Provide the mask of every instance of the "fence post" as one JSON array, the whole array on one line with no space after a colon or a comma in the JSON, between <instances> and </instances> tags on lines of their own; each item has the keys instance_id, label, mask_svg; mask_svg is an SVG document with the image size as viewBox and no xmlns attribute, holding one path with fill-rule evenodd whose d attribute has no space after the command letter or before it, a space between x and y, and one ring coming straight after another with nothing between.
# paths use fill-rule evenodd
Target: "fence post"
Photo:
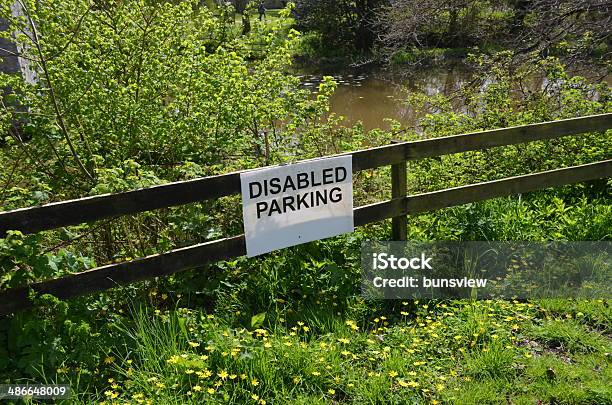
<instances>
[{"instance_id":1,"label":"fence post","mask_svg":"<svg viewBox=\"0 0 612 405\"><path fill-rule=\"evenodd\" d=\"M407 196L407 165L406 160L397 164L391 165L392 198L399 198ZM407 215L392 218L392 239L398 241L403 241L407 240ZM401 143L401 141L394 140L392 143Z\"/></svg>"}]
</instances>

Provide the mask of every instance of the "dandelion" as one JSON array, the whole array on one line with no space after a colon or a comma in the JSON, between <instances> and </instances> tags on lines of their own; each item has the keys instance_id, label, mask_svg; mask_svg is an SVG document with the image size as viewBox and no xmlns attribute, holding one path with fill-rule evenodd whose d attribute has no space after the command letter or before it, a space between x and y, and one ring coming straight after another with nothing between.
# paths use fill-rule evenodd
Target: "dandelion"
<instances>
[{"instance_id":1,"label":"dandelion","mask_svg":"<svg viewBox=\"0 0 612 405\"><path fill-rule=\"evenodd\" d=\"M199 385L197 385L193 387L193 390L197 392L198 392L202 391L202 387Z\"/></svg>"},{"instance_id":2,"label":"dandelion","mask_svg":"<svg viewBox=\"0 0 612 405\"><path fill-rule=\"evenodd\" d=\"M192 348L196 348L200 346L200 343L196 342L189 341L188 343Z\"/></svg>"},{"instance_id":3,"label":"dandelion","mask_svg":"<svg viewBox=\"0 0 612 405\"><path fill-rule=\"evenodd\" d=\"M223 370L221 372L217 374L222 380L224 380L228 377L229 373L228 375L227 371Z\"/></svg>"},{"instance_id":4,"label":"dandelion","mask_svg":"<svg viewBox=\"0 0 612 405\"><path fill-rule=\"evenodd\" d=\"M215 393L215 389L211 388L208 388L207 390L208 394L213 394Z\"/></svg>"},{"instance_id":5,"label":"dandelion","mask_svg":"<svg viewBox=\"0 0 612 405\"><path fill-rule=\"evenodd\" d=\"M346 338L340 338L337 340L341 343L345 344L349 344L350 342L350 340Z\"/></svg>"},{"instance_id":6,"label":"dandelion","mask_svg":"<svg viewBox=\"0 0 612 405\"><path fill-rule=\"evenodd\" d=\"M259 396L256 394L252 394L251 397L253 400L257 401L259 400Z\"/></svg>"},{"instance_id":7,"label":"dandelion","mask_svg":"<svg viewBox=\"0 0 612 405\"><path fill-rule=\"evenodd\" d=\"M311 374L314 376L320 376L321 374L321 373L317 371L313 371Z\"/></svg>"},{"instance_id":8,"label":"dandelion","mask_svg":"<svg viewBox=\"0 0 612 405\"><path fill-rule=\"evenodd\" d=\"M109 391L105 391L105 395L111 399L114 399L118 397L119 395L118 393L114 391L108 390Z\"/></svg>"},{"instance_id":9,"label":"dandelion","mask_svg":"<svg viewBox=\"0 0 612 405\"><path fill-rule=\"evenodd\" d=\"M295 384L299 384L301 380L299 376L298 378L297 376L293 378L293 383Z\"/></svg>"},{"instance_id":10,"label":"dandelion","mask_svg":"<svg viewBox=\"0 0 612 405\"><path fill-rule=\"evenodd\" d=\"M327 392L329 393L327 394L334 395L335 395L336 391L335 390L330 388Z\"/></svg>"},{"instance_id":11,"label":"dandelion","mask_svg":"<svg viewBox=\"0 0 612 405\"><path fill-rule=\"evenodd\" d=\"M104 360L104 363L107 364L111 364L115 361L115 357L111 356L107 356Z\"/></svg>"},{"instance_id":12,"label":"dandelion","mask_svg":"<svg viewBox=\"0 0 612 405\"><path fill-rule=\"evenodd\" d=\"M264 345L265 348L272 348L272 344L270 342L266 342Z\"/></svg>"},{"instance_id":13,"label":"dandelion","mask_svg":"<svg viewBox=\"0 0 612 405\"><path fill-rule=\"evenodd\" d=\"M251 385L256 386L260 385L259 384L259 381L255 378L251 380Z\"/></svg>"}]
</instances>

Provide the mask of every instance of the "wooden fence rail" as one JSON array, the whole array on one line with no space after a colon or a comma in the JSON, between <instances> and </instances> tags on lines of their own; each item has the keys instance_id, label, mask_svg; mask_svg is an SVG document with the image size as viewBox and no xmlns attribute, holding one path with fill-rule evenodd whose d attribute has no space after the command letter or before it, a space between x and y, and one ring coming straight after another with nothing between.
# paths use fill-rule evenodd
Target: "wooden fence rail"
<instances>
[{"instance_id":1,"label":"wooden fence rail","mask_svg":"<svg viewBox=\"0 0 612 405\"><path fill-rule=\"evenodd\" d=\"M400 239L406 228L401 221L409 214L417 214L477 201L523 193L558 186L603 178L612 177L612 160L553 170L437 191L423 194L406 196L405 161L487 148L562 137L612 128L612 113L592 116L412 142L399 143L350 153L353 158L353 170L358 171L388 165L394 166L392 200L355 208L354 213L355 227L391 218L394 219L394 235ZM118 216L189 203L240 193L240 172L170 184L122 193L91 197L0 213L0 238L9 230L14 229L29 233ZM239 235L126 262L104 266L87 271L0 292L0 315L31 307L29 289L41 294L48 293L63 299L106 290L115 287L170 274L246 254L244 235Z\"/></svg>"},{"instance_id":2,"label":"wooden fence rail","mask_svg":"<svg viewBox=\"0 0 612 405\"><path fill-rule=\"evenodd\" d=\"M96 196L48 204L41 206L0 213L0 238L9 230L18 229L24 233L32 233L97 220L218 198L240 193L240 171L228 174L187 181L177 182L128 192ZM494 147L510 145L540 140L547 140L565 136L605 130L612 127L612 113L473 133L412 142L399 143L345 154L353 157L353 172L401 163L407 161Z\"/></svg>"}]
</instances>

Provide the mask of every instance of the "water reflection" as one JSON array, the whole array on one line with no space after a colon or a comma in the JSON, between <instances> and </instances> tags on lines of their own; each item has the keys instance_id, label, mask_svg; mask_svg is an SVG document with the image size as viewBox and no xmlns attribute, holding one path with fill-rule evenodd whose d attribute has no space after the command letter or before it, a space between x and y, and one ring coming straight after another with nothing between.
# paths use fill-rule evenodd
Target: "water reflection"
<instances>
[{"instance_id":1,"label":"water reflection","mask_svg":"<svg viewBox=\"0 0 612 405\"><path fill-rule=\"evenodd\" d=\"M388 128L389 124L385 122L385 118L391 118L400 122L403 126L414 127L422 116L423 112L414 109L406 103L407 90L433 95L440 94L450 96L471 80L472 72L465 65L458 64L447 67L427 68L409 72L396 72L379 69L362 69L301 67L297 72L304 88L310 88L315 94L323 76L333 76L339 86L331 99L331 111L346 118L345 123L350 125L360 121L366 129L381 128ZM543 77L534 77L526 82L527 89L516 89L517 91L540 90L551 84ZM465 107L457 98L452 105L456 111L465 111ZM488 80L481 86L481 90L492 82ZM610 75L605 80L610 82ZM580 74L586 74L583 70Z\"/></svg>"}]
</instances>

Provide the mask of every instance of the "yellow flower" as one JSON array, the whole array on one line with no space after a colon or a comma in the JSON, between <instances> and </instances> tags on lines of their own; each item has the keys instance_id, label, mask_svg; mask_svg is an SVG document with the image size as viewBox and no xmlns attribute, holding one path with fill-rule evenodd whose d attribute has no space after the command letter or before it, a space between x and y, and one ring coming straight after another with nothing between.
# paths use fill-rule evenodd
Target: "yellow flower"
<instances>
[{"instance_id":1,"label":"yellow flower","mask_svg":"<svg viewBox=\"0 0 612 405\"><path fill-rule=\"evenodd\" d=\"M104 361L105 364L111 364L115 361L115 357L111 356L109 356L105 358Z\"/></svg>"},{"instance_id":2,"label":"yellow flower","mask_svg":"<svg viewBox=\"0 0 612 405\"><path fill-rule=\"evenodd\" d=\"M350 342L350 340L346 338L340 338L337 340L341 343L345 344L349 344Z\"/></svg>"},{"instance_id":3,"label":"yellow flower","mask_svg":"<svg viewBox=\"0 0 612 405\"><path fill-rule=\"evenodd\" d=\"M188 344L193 348L199 347L200 345L200 343L196 342L189 341Z\"/></svg>"},{"instance_id":4,"label":"yellow flower","mask_svg":"<svg viewBox=\"0 0 612 405\"><path fill-rule=\"evenodd\" d=\"M202 387L199 385L197 385L193 387L193 390L197 392L198 392L202 391Z\"/></svg>"},{"instance_id":5,"label":"yellow flower","mask_svg":"<svg viewBox=\"0 0 612 405\"><path fill-rule=\"evenodd\" d=\"M233 380L237 378L237 375L235 374L233 374L228 377L230 378L228 379Z\"/></svg>"},{"instance_id":6,"label":"yellow flower","mask_svg":"<svg viewBox=\"0 0 612 405\"><path fill-rule=\"evenodd\" d=\"M272 346L272 344L268 342L267 341L264 345L265 348L271 348Z\"/></svg>"},{"instance_id":7,"label":"yellow flower","mask_svg":"<svg viewBox=\"0 0 612 405\"><path fill-rule=\"evenodd\" d=\"M394 371L391 371L387 374L392 378L393 378L397 377L398 373Z\"/></svg>"},{"instance_id":8,"label":"yellow flower","mask_svg":"<svg viewBox=\"0 0 612 405\"><path fill-rule=\"evenodd\" d=\"M241 374L240 377L241 380L243 380L247 379L247 375L245 374Z\"/></svg>"},{"instance_id":9,"label":"yellow flower","mask_svg":"<svg viewBox=\"0 0 612 405\"><path fill-rule=\"evenodd\" d=\"M217 375L223 380L225 380L228 376L228 375L227 371L223 370Z\"/></svg>"},{"instance_id":10,"label":"yellow flower","mask_svg":"<svg viewBox=\"0 0 612 405\"><path fill-rule=\"evenodd\" d=\"M209 394L214 394L215 392L216 391L212 388L208 388L207 391Z\"/></svg>"},{"instance_id":11,"label":"yellow flower","mask_svg":"<svg viewBox=\"0 0 612 405\"><path fill-rule=\"evenodd\" d=\"M296 376L296 377L293 378L293 383L295 384L299 384L301 380L300 378Z\"/></svg>"},{"instance_id":12,"label":"yellow flower","mask_svg":"<svg viewBox=\"0 0 612 405\"><path fill-rule=\"evenodd\" d=\"M259 400L259 396L257 394L253 394L252 393L251 398L256 401Z\"/></svg>"},{"instance_id":13,"label":"yellow flower","mask_svg":"<svg viewBox=\"0 0 612 405\"><path fill-rule=\"evenodd\" d=\"M251 380L251 384L254 386L258 386L259 385L259 381L258 380L254 378L254 379Z\"/></svg>"},{"instance_id":14,"label":"yellow flower","mask_svg":"<svg viewBox=\"0 0 612 405\"><path fill-rule=\"evenodd\" d=\"M320 376L321 373L317 371L313 371L311 374L315 376Z\"/></svg>"},{"instance_id":15,"label":"yellow flower","mask_svg":"<svg viewBox=\"0 0 612 405\"><path fill-rule=\"evenodd\" d=\"M334 395L335 395L336 391L335 393L335 390L330 388L327 392L329 393L327 394Z\"/></svg>"},{"instance_id":16,"label":"yellow flower","mask_svg":"<svg viewBox=\"0 0 612 405\"><path fill-rule=\"evenodd\" d=\"M108 397L112 399L117 398L119 394L118 393L114 391L108 390L107 392L106 390L104 394Z\"/></svg>"}]
</instances>

